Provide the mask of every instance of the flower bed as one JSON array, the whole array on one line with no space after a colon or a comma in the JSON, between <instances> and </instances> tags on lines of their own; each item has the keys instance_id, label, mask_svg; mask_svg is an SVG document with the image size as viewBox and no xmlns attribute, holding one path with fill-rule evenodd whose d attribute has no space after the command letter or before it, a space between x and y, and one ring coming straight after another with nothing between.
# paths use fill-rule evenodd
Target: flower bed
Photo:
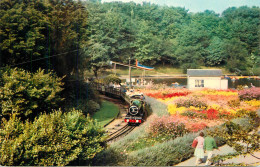
<instances>
[{"instance_id":1,"label":"flower bed","mask_svg":"<svg viewBox=\"0 0 260 167\"><path fill-rule=\"evenodd\" d=\"M213 125L218 125L222 123L226 120L241 116L241 111L249 113L257 110L260 106L260 88L249 88L251 89L239 90L241 91L233 90L214 90L210 89L196 90L192 91L185 89L168 89L148 90L142 90L146 95L155 98L160 101L164 103L168 106L168 111L171 116L178 116L178 120L182 120L181 123L184 123L186 131L191 123L192 127L198 127L200 121L204 123L205 125L200 124L200 127L209 127ZM170 117L166 122L173 119ZM185 123L184 119L190 123ZM193 128L199 130L202 128ZM198 122L194 122L195 119ZM158 120L155 124L158 124ZM165 125L159 125L162 126L167 126ZM182 117L182 119L179 118Z\"/></svg>"}]
</instances>

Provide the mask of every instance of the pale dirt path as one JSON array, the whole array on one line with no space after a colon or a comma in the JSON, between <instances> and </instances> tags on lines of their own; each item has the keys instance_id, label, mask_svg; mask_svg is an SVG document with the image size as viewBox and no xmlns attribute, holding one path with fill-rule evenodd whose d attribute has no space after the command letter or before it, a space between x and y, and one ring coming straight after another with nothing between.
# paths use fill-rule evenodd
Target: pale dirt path
<instances>
[{"instance_id":1,"label":"pale dirt path","mask_svg":"<svg viewBox=\"0 0 260 167\"><path fill-rule=\"evenodd\" d=\"M260 159L255 158L249 154L244 157L245 156L239 156L232 159L230 159L223 162L226 163L236 163L234 164L242 163L254 165L254 164L259 163L258 165L260 165ZM234 149L228 146L229 145L225 145L220 147L219 146L220 151L216 150L214 150L213 154L216 155L221 155L230 153L234 152ZM174 166L195 166L195 163L196 159L197 158L193 157L189 159ZM260 152L257 152L253 154L255 155L253 156L260 157ZM197 166L205 166L205 159L206 161L205 157L203 163L202 163ZM206 158L206 155L205 156Z\"/></svg>"},{"instance_id":2,"label":"pale dirt path","mask_svg":"<svg viewBox=\"0 0 260 167\"><path fill-rule=\"evenodd\" d=\"M242 163L247 164L253 166L260 166L260 159L257 159L260 158L260 152L255 152L253 155L257 157L259 158L255 158L249 154L248 154L245 156L240 156L230 159L227 160L222 163L228 164L226 163L232 163L237 164ZM234 152L236 151L231 147L227 145L222 145L224 146L219 147L219 150L214 150L213 155L222 155ZM196 159L197 158L193 157L189 159L174 166L195 166L195 163ZM205 166L206 156L206 154L203 163L199 164L199 166ZM258 129L258 133L260 133L260 126Z\"/></svg>"}]
</instances>

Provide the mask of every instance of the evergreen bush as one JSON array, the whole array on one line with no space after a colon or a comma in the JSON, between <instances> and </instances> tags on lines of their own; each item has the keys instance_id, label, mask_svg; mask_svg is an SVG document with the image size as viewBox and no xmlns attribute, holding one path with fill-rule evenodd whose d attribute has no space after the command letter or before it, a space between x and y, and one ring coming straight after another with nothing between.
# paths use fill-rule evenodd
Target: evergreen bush
<instances>
[{"instance_id":1,"label":"evergreen bush","mask_svg":"<svg viewBox=\"0 0 260 167\"><path fill-rule=\"evenodd\" d=\"M1 81L0 86L0 109L2 116L10 117L12 113L25 119L30 117L32 118L36 116L40 113L46 111L44 112L49 112L53 109L57 108L62 100L60 94L63 89L63 83L61 82L62 78L57 77L53 72L47 73L40 69L35 73L31 73L21 69L16 68L12 69L11 68L7 68L1 73L0 78Z\"/></svg>"},{"instance_id":2,"label":"evergreen bush","mask_svg":"<svg viewBox=\"0 0 260 167\"><path fill-rule=\"evenodd\" d=\"M91 160L99 152L103 150L103 144L105 137L104 132L93 120L88 117L85 117L82 112L75 110L67 113L63 113L59 110L49 114L42 114L31 123L27 122L23 123L20 118L13 115L8 122L5 118L2 121L2 126L0 130L0 164L6 166L22 165L27 166L62 166L72 164L81 164L85 161Z\"/></svg>"}]
</instances>

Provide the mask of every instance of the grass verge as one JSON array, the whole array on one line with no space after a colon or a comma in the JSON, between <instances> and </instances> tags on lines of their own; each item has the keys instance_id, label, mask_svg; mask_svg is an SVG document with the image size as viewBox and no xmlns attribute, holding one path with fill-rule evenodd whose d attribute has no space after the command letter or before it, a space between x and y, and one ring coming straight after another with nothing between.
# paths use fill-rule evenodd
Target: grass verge
<instances>
[{"instance_id":1,"label":"grass verge","mask_svg":"<svg viewBox=\"0 0 260 167\"><path fill-rule=\"evenodd\" d=\"M113 119L116 117L119 112L119 110L118 105L117 107L114 103L107 101L102 101L102 102L100 110L95 113L92 118L96 120L97 120L98 124L99 122L101 126L103 126L108 123Z\"/></svg>"}]
</instances>

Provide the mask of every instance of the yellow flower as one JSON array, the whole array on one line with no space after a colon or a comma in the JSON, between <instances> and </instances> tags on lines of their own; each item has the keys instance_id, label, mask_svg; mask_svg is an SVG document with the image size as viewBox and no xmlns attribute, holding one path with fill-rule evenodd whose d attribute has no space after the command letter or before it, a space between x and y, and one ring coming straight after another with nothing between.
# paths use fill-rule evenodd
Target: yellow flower
<instances>
[{"instance_id":1,"label":"yellow flower","mask_svg":"<svg viewBox=\"0 0 260 167\"><path fill-rule=\"evenodd\" d=\"M260 100L252 99L254 100L246 101L244 102L254 107L260 107Z\"/></svg>"},{"instance_id":2,"label":"yellow flower","mask_svg":"<svg viewBox=\"0 0 260 167\"><path fill-rule=\"evenodd\" d=\"M179 109L176 105L172 104L169 104L168 107L168 112L172 115L176 114L180 114L186 111L188 109L185 107L179 107Z\"/></svg>"},{"instance_id":3,"label":"yellow flower","mask_svg":"<svg viewBox=\"0 0 260 167\"><path fill-rule=\"evenodd\" d=\"M197 111L201 109L202 108L191 106L188 108L191 110L196 110Z\"/></svg>"},{"instance_id":4,"label":"yellow flower","mask_svg":"<svg viewBox=\"0 0 260 167\"><path fill-rule=\"evenodd\" d=\"M217 104L213 104L211 105L207 108L211 108L216 110L220 110L221 108L221 106Z\"/></svg>"},{"instance_id":5,"label":"yellow flower","mask_svg":"<svg viewBox=\"0 0 260 167\"><path fill-rule=\"evenodd\" d=\"M202 91L198 91L201 93L205 95L216 95L231 96L235 96L239 94L237 92L233 92L229 91L231 92L224 91L210 90L204 90Z\"/></svg>"}]
</instances>

